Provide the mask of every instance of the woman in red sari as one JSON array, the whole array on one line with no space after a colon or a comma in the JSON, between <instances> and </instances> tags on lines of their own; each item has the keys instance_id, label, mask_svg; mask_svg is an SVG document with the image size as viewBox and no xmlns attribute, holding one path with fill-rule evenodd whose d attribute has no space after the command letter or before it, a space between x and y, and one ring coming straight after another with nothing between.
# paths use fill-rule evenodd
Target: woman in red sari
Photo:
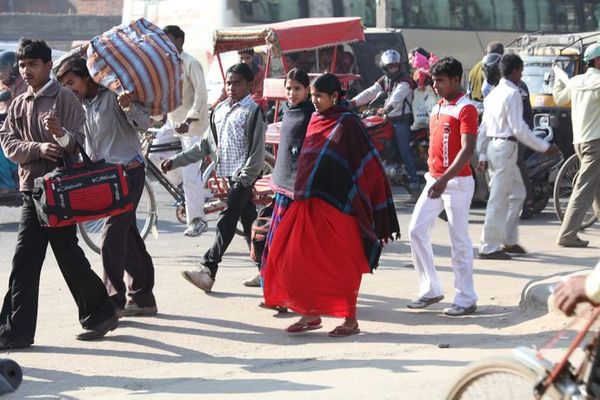
<instances>
[{"instance_id":1,"label":"woman in red sari","mask_svg":"<svg viewBox=\"0 0 600 400\"><path fill-rule=\"evenodd\" d=\"M390 188L379 157L359 119L345 106L340 104L343 94L338 77L325 73L314 81L311 88L312 101L316 110L310 121L299 158L293 203L287 211L272 242L264 273L265 303L270 306L285 306L302 315L300 320L288 327L286 332L297 333L321 328L321 314L344 318L344 323L330 332L329 336L342 337L360 333L356 316L356 302L362 274L371 272L377 266L384 241L399 233L399 228Z\"/></svg>"}]
</instances>

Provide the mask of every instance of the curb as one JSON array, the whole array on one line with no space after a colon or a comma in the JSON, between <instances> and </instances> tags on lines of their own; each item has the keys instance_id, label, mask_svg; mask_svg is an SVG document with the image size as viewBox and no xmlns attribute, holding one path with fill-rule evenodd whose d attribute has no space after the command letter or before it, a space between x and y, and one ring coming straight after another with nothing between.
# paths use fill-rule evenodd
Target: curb
<instances>
[{"instance_id":1,"label":"curb","mask_svg":"<svg viewBox=\"0 0 600 400\"><path fill-rule=\"evenodd\" d=\"M579 275L583 273L588 273L590 269L582 269L582 270L566 274L559 274L544 278L530 281L523 289L521 295L521 299L518 306L523 310L541 311L547 313L552 313L556 310L553 303L553 289L556 284L567 279L572 276Z\"/></svg>"}]
</instances>

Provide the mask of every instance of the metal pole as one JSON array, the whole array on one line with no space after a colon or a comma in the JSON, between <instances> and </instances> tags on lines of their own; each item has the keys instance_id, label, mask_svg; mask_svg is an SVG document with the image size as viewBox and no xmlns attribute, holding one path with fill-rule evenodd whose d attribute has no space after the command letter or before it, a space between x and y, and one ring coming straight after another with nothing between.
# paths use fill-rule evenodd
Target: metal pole
<instances>
[{"instance_id":1,"label":"metal pole","mask_svg":"<svg viewBox=\"0 0 600 400\"><path fill-rule=\"evenodd\" d=\"M392 9L391 5L390 0L376 0L376 28L391 28L391 13Z\"/></svg>"}]
</instances>

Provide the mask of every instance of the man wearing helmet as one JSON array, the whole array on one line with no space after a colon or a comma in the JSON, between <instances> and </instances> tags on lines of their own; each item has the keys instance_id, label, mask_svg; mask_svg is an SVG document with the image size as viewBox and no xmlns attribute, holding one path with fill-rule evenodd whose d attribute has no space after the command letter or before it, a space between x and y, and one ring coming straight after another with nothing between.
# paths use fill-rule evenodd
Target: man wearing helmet
<instances>
[{"instance_id":1,"label":"man wearing helmet","mask_svg":"<svg viewBox=\"0 0 600 400\"><path fill-rule=\"evenodd\" d=\"M583 219L589 207L593 204L596 215L600 217L600 175L597 171L600 167L600 109L597 104L600 96L600 44L596 43L588 47L584 54L584 60L588 65L588 69L584 74L576 76L566 82L560 79L561 74L557 70L553 91L554 100L558 106L571 102L572 112L573 142L577 156L580 161L580 167L559 233L557 241L560 246L567 247L585 247L590 243L577 237Z\"/></svg>"},{"instance_id":2,"label":"man wearing helmet","mask_svg":"<svg viewBox=\"0 0 600 400\"><path fill-rule=\"evenodd\" d=\"M25 91L28 87L21 77L18 71L15 53L11 51L4 51L0 53L0 95L7 100L0 101L0 118L2 122L13 99ZM18 194L17 183L14 177L16 170L16 165L6 158L0 147L0 198L12 197Z\"/></svg>"},{"instance_id":3,"label":"man wearing helmet","mask_svg":"<svg viewBox=\"0 0 600 400\"><path fill-rule=\"evenodd\" d=\"M380 64L385 74L370 87L366 89L351 100L351 107L363 105L375 99L379 93L386 92L388 96L383 107L378 110L378 114L386 116L393 124L397 143L408 174L411 194L411 200L417 200L419 193L419 183L417 175L416 163L410 150L410 142L411 134L410 127L412 123L412 107L413 91L417 85L414 81L402 68L400 54L395 50L391 49L385 51L381 56Z\"/></svg>"}]
</instances>

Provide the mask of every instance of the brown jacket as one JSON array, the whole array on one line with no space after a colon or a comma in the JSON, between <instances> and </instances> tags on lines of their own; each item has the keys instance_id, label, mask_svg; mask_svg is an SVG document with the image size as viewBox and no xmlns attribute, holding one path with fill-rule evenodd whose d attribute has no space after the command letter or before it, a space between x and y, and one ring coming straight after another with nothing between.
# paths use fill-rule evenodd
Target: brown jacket
<instances>
[{"instance_id":1,"label":"brown jacket","mask_svg":"<svg viewBox=\"0 0 600 400\"><path fill-rule=\"evenodd\" d=\"M79 101L72 91L59 85L55 80L36 95L31 87L24 93L15 98L9 108L7 117L0 131L0 141L7 157L19 165L20 191L32 191L34 179L41 176L57 167L58 163L40 158L40 144L47 142L56 142L52 134L44 128L43 117L49 112L54 112L59 119L69 138L69 143L65 150L72 155L77 153L76 141L82 144L84 139L83 128L85 121L85 113Z\"/></svg>"}]
</instances>

